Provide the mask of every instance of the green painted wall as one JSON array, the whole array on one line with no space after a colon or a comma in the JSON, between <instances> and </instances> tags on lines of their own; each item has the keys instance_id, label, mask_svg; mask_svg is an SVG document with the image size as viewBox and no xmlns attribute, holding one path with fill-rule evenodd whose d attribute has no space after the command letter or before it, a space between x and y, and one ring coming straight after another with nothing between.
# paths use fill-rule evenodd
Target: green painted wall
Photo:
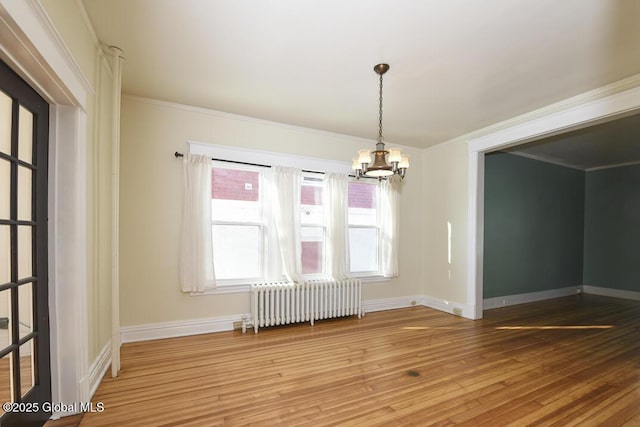
<instances>
[{"instance_id":1,"label":"green painted wall","mask_svg":"<svg viewBox=\"0 0 640 427\"><path fill-rule=\"evenodd\" d=\"M588 285L634 291L640 291L640 165L635 165L589 172L586 174L585 203L584 250L583 284Z\"/></svg>"},{"instance_id":2,"label":"green painted wall","mask_svg":"<svg viewBox=\"0 0 640 427\"><path fill-rule=\"evenodd\" d=\"M583 284L583 248L584 224L585 172L504 153L492 153L485 156L484 294L484 298L520 294L579 285Z\"/></svg>"}]
</instances>

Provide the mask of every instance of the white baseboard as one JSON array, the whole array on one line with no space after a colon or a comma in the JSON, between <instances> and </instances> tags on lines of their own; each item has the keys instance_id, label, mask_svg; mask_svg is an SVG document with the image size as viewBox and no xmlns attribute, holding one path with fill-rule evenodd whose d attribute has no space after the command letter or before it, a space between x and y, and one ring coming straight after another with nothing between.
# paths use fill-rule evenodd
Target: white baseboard
<instances>
[{"instance_id":1,"label":"white baseboard","mask_svg":"<svg viewBox=\"0 0 640 427\"><path fill-rule=\"evenodd\" d=\"M406 297L398 297L382 299L363 301L363 309L365 313L410 307L416 305L420 305L422 297L418 296L408 296Z\"/></svg>"},{"instance_id":2,"label":"white baseboard","mask_svg":"<svg viewBox=\"0 0 640 427\"><path fill-rule=\"evenodd\" d=\"M573 295L582 292L582 286L571 286L569 287L561 288L529 293L504 296L489 298L483 300L483 309L486 310L508 306L539 301Z\"/></svg>"},{"instance_id":3,"label":"white baseboard","mask_svg":"<svg viewBox=\"0 0 640 427\"><path fill-rule=\"evenodd\" d=\"M234 322L242 321L243 315L250 319L250 314L150 324L121 327L121 342L125 343L227 331L232 331ZM562 297L582 292L591 294L635 300L640 300L640 292L620 290L584 285L530 293L505 296L485 299L482 304L484 310ZM382 299L363 301L364 313L403 308L420 305L473 320L474 309L472 305L455 302L429 296L407 296ZM110 362L110 354L106 346L92 366L90 381L92 395Z\"/></svg>"},{"instance_id":4,"label":"white baseboard","mask_svg":"<svg viewBox=\"0 0 640 427\"><path fill-rule=\"evenodd\" d=\"M577 293L581 293L605 296L640 301L640 292L585 285L581 285L530 293L512 295L483 299L483 309L486 310L513 305L539 301L573 295Z\"/></svg>"},{"instance_id":5,"label":"white baseboard","mask_svg":"<svg viewBox=\"0 0 640 427\"><path fill-rule=\"evenodd\" d=\"M240 315L221 317L149 324L134 326L121 327L121 342L125 343L186 336L209 333L228 331L232 331L234 322L242 321L242 317L245 316L250 320L251 314ZM364 301L363 304L364 313L408 307L421 303L422 297L416 296L402 297Z\"/></svg>"},{"instance_id":6,"label":"white baseboard","mask_svg":"<svg viewBox=\"0 0 640 427\"><path fill-rule=\"evenodd\" d=\"M423 296L421 299L421 305L451 314L467 318L472 319L474 311L472 306L465 304L457 302L429 296Z\"/></svg>"},{"instance_id":7,"label":"white baseboard","mask_svg":"<svg viewBox=\"0 0 640 427\"><path fill-rule=\"evenodd\" d=\"M111 343L107 342L89 368L88 376L83 379L82 383L88 382L89 392L90 390L89 398L89 402L95 393L111 363ZM80 413L79 406L73 405L68 405L70 409L64 412L53 412L50 419L55 420L65 417L78 414Z\"/></svg>"},{"instance_id":8,"label":"white baseboard","mask_svg":"<svg viewBox=\"0 0 640 427\"><path fill-rule=\"evenodd\" d=\"M363 302L363 308L365 312L369 312L380 311L403 308L414 306L423 306L459 316L471 319L474 312L473 307L467 304L459 303L425 295L417 296L399 297L375 300L371 300Z\"/></svg>"},{"instance_id":9,"label":"white baseboard","mask_svg":"<svg viewBox=\"0 0 640 427\"><path fill-rule=\"evenodd\" d=\"M166 322L136 326L121 327L121 342L124 343L151 340L193 335L217 332L232 331L234 322L242 321L243 316L250 318L250 314L190 320L170 322Z\"/></svg>"},{"instance_id":10,"label":"white baseboard","mask_svg":"<svg viewBox=\"0 0 640 427\"><path fill-rule=\"evenodd\" d=\"M614 289L601 287L588 285L583 285L582 288L584 293L589 294L619 298L623 299L636 300L640 301L640 292L630 291L626 290Z\"/></svg>"},{"instance_id":11,"label":"white baseboard","mask_svg":"<svg viewBox=\"0 0 640 427\"><path fill-rule=\"evenodd\" d=\"M111 362L111 342L107 342L98 355L92 364L89 371L89 377L90 397L93 397L101 381L109 367Z\"/></svg>"},{"instance_id":12,"label":"white baseboard","mask_svg":"<svg viewBox=\"0 0 640 427\"><path fill-rule=\"evenodd\" d=\"M125 327L121 327L121 342L125 343L227 331L232 331L234 322L242 321L242 317L252 318L249 314L231 316L159 323ZM640 300L640 292L627 291L584 285L586 286L575 286L530 293L505 296L485 299L482 304L485 310L561 297L583 292L586 293L635 300ZM363 301L364 313L403 308L420 305L473 320L474 309L472 305L455 302L429 296L409 296ZM110 361L108 349L103 349L95 371L99 381L106 370ZM91 376L91 391L95 391L96 378Z\"/></svg>"}]
</instances>

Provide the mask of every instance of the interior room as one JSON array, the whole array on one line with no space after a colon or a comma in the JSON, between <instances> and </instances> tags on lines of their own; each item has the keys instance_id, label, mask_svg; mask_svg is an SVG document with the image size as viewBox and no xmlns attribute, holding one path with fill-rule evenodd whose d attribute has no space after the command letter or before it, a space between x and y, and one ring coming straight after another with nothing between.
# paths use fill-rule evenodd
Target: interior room
<instances>
[{"instance_id":1,"label":"interior room","mask_svg":"<svg viewBox=\"0 0 640 427\"><path fill-rule=\"evenodd\" d=\"M392 2L169 0L0 0L0 397L2 426L218 425L634 425L640 422L640 344L639 197L640 163L640 1L626 0Z\"/></svg>"},{"instance_id":2,"label":"interior room","mask_svg":"<svg viewBox=\"0 0 640 427\"><path fill-rule=\"evenodd\" d=\"M484 308L486 309L584 292L621 297L628 291L638 292L637 267L632 253L637 252L639 223L638 162L640 158L640 146L637 142L640 120L638 114L489 154L485 158Z\"/></svg>"}]
</instances>

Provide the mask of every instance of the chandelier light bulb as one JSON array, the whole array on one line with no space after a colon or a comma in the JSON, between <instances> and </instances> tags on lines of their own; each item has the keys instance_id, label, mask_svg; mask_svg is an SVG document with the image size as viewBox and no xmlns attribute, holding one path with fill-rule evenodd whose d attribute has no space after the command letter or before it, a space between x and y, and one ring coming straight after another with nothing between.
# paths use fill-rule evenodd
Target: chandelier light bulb
<instances>
[{"instance_id":1,"label":"chandelier light bulb","mask_svg":"<svg viewBox=\"0 0 640 427\"><path fill-rule=\"evenodd\" d=\"M365 149L362 149L358 151L359 156L357 161L361 164L367 164L371 163L371 154L369 150Z\"/></svg>"},{"instance_id":2,"label":"chandelier light bulb","mask_svg":"<svg viewBox=\"0 0 640 427\"><path fill-rule=\"evenodd\" d=\"M399 162L401 161L402 154L400 149L398 148L391 148L390 147L389 152L388 160L390 163Z\"/></svg>"}]
</instances>

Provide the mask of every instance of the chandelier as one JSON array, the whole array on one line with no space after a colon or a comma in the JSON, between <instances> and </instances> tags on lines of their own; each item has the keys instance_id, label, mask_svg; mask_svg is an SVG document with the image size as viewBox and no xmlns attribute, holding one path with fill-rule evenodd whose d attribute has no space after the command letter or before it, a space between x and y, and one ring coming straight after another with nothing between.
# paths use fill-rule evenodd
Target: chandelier
<instances>
[{"instance_id":1,"label":"chandelier","mask_svg":"<svg viewBox=\"0 0 640 427\"><path fill-rule=\"evenodd\" d=\"M373 69L379 76L379 134L377 140L376 148L373 152L366 149L358 150L358 156L353 159L352 168L355 172L357 180L363 176L376 177L380 180L393 175L398 175L403 179L409 164L408 156L403 154L399 148L395 148L385 149L385 145L383 137L383 96L383 74L389 70L390 66L387 64L376 64Z\"/></svg>"}]
</instances>

